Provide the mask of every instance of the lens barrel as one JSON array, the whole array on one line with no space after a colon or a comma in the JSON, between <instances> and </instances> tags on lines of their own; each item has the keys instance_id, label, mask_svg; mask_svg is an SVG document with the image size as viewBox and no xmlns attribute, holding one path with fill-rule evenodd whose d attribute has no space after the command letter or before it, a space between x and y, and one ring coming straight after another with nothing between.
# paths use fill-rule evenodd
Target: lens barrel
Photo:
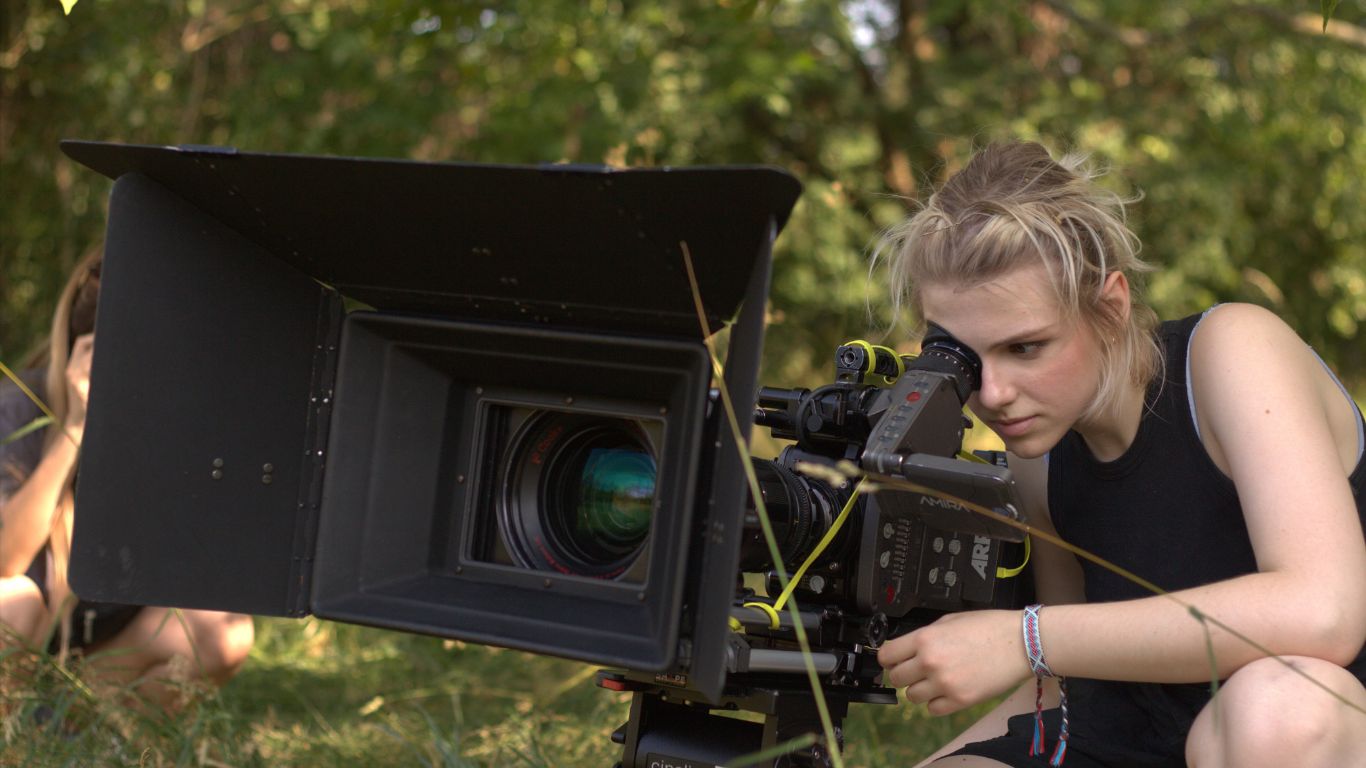
<instances>
[{"instance_id":1,"label":"lens barrel","mask_svg":"<svg viewBox=\"0 0 1366 768\"><path fill-rule=\"evenodd\" d=\"M502 466L498 511L499 532L509 553L521 567L605 579L614 579L627 572L646 546L653 521L657 478L657 457L647 434L637 421L612 417L545 411L532 416L512 438Z\"/></svg>"},{"instance_id":2,"label":"lens barrel","mask_svg":"<svg viewBox=\"0 0 1366 768\"><path fill-rule=\"evenodd\" d=\"M982 364L976 352L937 325L930 323L919 355L908 365L908 370L917 370L941 373L947 375L953 383L959 402L966 402L969 395L980 387Z\"/></svg>"},{"instance_id":3,"label":"lens barrel","mask_svg":"<svg viewBox=\"0 0 1366 768\"><path fill-rule=\"evenodd\" d=\"M783 563L790 570L800 565L811 553L830 528L852 491L849 485L839 489L824 480L799 474L781 462L758 459L752 459L761 495ZM746 572L759 572L774 567L772 555L764 536L757 506L751 494L746 506L739 568ZM838 542L823 553L820 562L825 562L837 555L841 548Z\"/></svg>"}]
</instances>

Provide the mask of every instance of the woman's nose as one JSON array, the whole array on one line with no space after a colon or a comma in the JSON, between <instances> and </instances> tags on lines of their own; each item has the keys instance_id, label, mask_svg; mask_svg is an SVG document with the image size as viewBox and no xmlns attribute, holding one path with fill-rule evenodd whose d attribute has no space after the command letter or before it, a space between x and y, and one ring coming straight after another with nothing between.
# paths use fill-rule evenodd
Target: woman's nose
<instances>
[{"instance_id":1,"label":"woman's nose","mask_svg":"<svg viewBox=\"0 0 1366 768\"><path fill-rule=\"evenodd\" d=\"M1003 373L994 366L983 364L981 376L981 385L978 394L978 399L982 406L989 411L998 412L1013 401L1016 396L1016 390Z\"/></svg>"}]
</instances>

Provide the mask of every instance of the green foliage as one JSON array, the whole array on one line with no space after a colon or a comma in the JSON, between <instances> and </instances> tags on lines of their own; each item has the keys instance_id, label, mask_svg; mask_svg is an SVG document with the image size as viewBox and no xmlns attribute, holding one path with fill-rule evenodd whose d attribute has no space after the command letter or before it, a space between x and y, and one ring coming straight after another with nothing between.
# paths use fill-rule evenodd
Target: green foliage
<instances>
[{"instance_id":1,"label":"green foliage","mask_svg":"<svg viewBox=\"0 0 1366 768\"><path fill-rule=\"evenodd\" d=\"M684 4L612 0L443 4L440 10L402 0L279 0L270 3L145 0L79 4L68 16L51 0L17 0L0 11L0 138L1 358L13 361L41 335L63 273L101 233L108 182L62 158L55 143L66 137L145 143L217 143L254 150L497 162L585 161L632 165L763 163L791 169L808 188L779 247L765 379L783 385L826 378L832 346L868 330L867 303L881 307L881 286L866 279L866 253L877 232L969 156L974 144L997 137L1037 138L1059 149L1082 149L1115 168L1114 185L1146 195L1133 216L1149 257L1163 269L1151 281L1152 302L1170 317L1222 300L1258 301L1285 316L1361 392L1366 380L1361 328L1366 319L1366 216L1360 203L1365 175L1366 38L1360 5L1311 13L1290 2L1243 5L1235 12L1212 0L1161 6L1094 0L1012 3L984 0L897 4L882 0Z\"/></svg>"}]
</instances>

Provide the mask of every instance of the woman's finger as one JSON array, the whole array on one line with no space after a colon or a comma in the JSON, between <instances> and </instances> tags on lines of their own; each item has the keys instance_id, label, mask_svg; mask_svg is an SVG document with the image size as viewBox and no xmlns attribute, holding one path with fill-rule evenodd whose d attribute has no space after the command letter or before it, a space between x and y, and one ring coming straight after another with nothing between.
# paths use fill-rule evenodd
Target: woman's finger
<instances>
[{"instance_id":1,"label":"woman's finger","mask_svg":"<svg viewBox=\"0 0 1366 768\"><path fill-rule=\"evenodd\" d=\"M890 669L913 658L916 653L915 633L911 632L888 641L879 649L877 656L879 664L885 669Z\"/></svg>"},{"instance_id":2,"label":"woman's finger","mask_svg":"<svg viewBox=\"0 0 1366 768\"><path fill-rule=\"evenodd\" d=\"M940 716L950 714L964 708L964 704L945 696L931 698L931 699L925 702L926 708L931 715Z\"/></svg>"},{"instance_id":3,"label":"woman's finger","mask_svg":"<svg viewBox=\"0 0 1366 768\"><path fill-rule=\"evenodd\" d=\"M937 688L931 680L927 679L921 679L905 687L905 693L907 700L913 703L927 703L941 697Z\"/></svg>"},{"instance_id":4,"label":"woman's finger","mask_svg":"<svg viewBox=\"0 0 1366 768\"><path fill-rule=\"evenodd\" d=\"M928 677L923 667L916 659L913 658L899 664L887 671L887 679L886 684L892 687L905 687L913 684Z\"/></svg>"}]
</instances>

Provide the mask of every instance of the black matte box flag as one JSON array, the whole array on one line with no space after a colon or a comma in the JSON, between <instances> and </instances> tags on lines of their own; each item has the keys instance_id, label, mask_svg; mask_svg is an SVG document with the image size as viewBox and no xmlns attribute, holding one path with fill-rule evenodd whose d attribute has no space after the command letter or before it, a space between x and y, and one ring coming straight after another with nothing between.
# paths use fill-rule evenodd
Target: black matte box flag
<instances>
[{"instance_id":1,"label":"black matte box flag","mask_svg":"<svg viewBox=\"0 0 1366 768\"><path fill-rule=\"evenodd\" d=\"M707 411L710 365L683 260L685 248L694 261L709 333L736 319L725 372L739 414L752 409L771 244L800 192L790 175L768 168L611 169L480 165L245 153L223 148L144 147L68 141L63 151L116 181L112 192L89 417L79 476L72 582L89 599L289 615L309 613L643 669L669 669L683 632L692 632L694 676L717 688L745 494L738 454L717 442ZM649 422L659 475L645 554L632 584L519 568L476 556L472 533L499 514L497 414L540 411Z\"/></svg>"}]
</instances>

